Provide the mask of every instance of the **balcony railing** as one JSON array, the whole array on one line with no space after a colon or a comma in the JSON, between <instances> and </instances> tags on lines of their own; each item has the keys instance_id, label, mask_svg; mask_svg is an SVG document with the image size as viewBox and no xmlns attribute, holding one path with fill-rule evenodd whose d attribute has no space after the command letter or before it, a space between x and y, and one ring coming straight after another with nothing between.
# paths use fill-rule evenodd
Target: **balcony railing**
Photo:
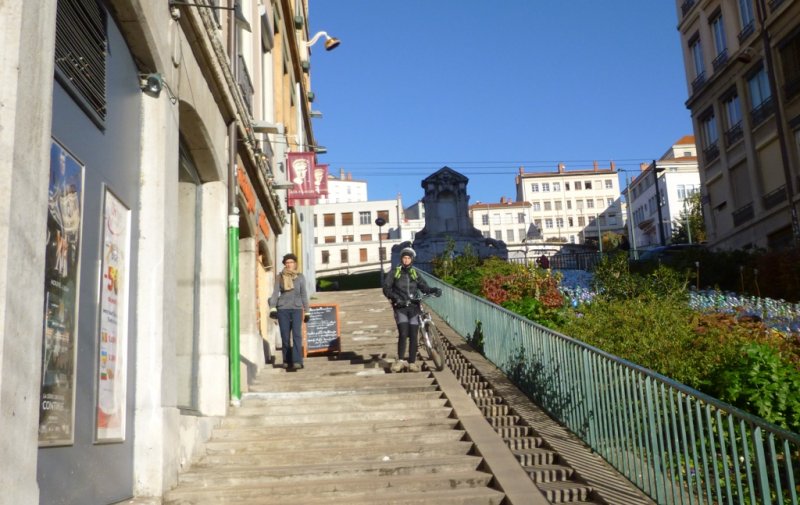
<instances>
[{"instance_id":1,"label":"balcony railing","mask_svg":"<svg viewBox=\"0 0 800 505\"><path fill-rule=\"evenodd\" d=\"M725 134L726 146L731 146L743 137L742 122L740 121L726 131Z\"/></svg>"},{"instance_id":2,"label":"balcony railing","mask_svg":"<svg viewBox=\"0 0 800 505\"><path fill-rule=\"evenodd\" d=\"M469 293L455 288L427 274L423 274L429 285L443 290L443 296L425 301L456 332L463 336L482 336L484 356L551 417L570 430L656 502L665 504L746 503L760 504L797 503L796 483L800 482L797 454L800 449L800 435L784 430L748 413L664 376L540 325Z\"/></svg>"},{"instance_id":3,"label":"balcony railing","mask_svg":"<svg viewBox=\"0 0 800 505\"><path fill-rule=\"evenodd\" d=\"M693 93L695 93L701 89L705 83L706 81L705 72L701 72L692 82L691 84Z\"/></svg>"},{"instance_id":4,"label":"balcony railing","mask_svg":"<svg viewBox=\"0 0 800 505\"><path fill-rule=\"evenodd\" d=\"M695 3L695 0L684 0L684 1L681 6L682 14L684 16L686 16L691 10Z\"/></svg>"},{"instance_id":5,"label":"balcony railing","mask_svg":"<svg viewBox=\"0 0 800 505\"><path fill-rule=\"evenodd\" d=\"M739 226L744 223L753 219L754 215L754 212L752 203L749 203L732 212L732 215L734 226Z\"/></svg>"},{"instance_id":6,"label":"balcony railing","mask_svg":"<svg viewBox=\"0 0 800 505\"><path fill-rule=\"evenodd\" d=\"M713 71L717 71L721 68L727 63L729 58L727 48L722 50L712 62Z\"/></svg>"},{"instance_id":7,"label":"balcony railing","mask_svg":"<svg viewBox=\"0 0 800 505\"><path fill-rule=\"evenodd\" d=\"M251 79L248 72L246 63L243 57L239 54L237 81L245 103L249 113L252 115L252 106L254 90Z\"/></svg>"},{"instance_id":8,"label":"balcony railing","mask_svg":"<svg viewBox=\"0 0 800 505\"><path fill-rule=\"evenodd\" d=\"M786 186L784 185L772 191L763 196L763 201L765 209L769 209L779 204L787 199Z\"/></svg>"},{"instance_id":9,"label":"balcony railing","mask_svg":"<svg viewBox=\"0 0 800 505\"><path fill-rule=\"evenodd\" d=\"M704 160L708 164L715 160L719 157L719 149L716 141L711 144L703 150Z\"/></svg>"},{"instance_id":10,"label":"balcony railing","mask_svg":"<svg viewBox=\"0 0 800 505\"><path fill-rule=\"evenodd\" d=\"M775 103L773 97L769 97L756 107L751 110L751 115L753 126L757 126L764 122L769 116L773 114L774 110Z\"/></svg>"},{"instance_id":11,"label":"balcony railing","mask_svg":"<svg viewBox=\"0 0 800 505\"><path fill-rule=\"evenodd\" d=\"M748 24L744 26L738 35L738 39L740 43L744 42L755 30L755 23L751 20Z\"/></svg>"}]
</instances>

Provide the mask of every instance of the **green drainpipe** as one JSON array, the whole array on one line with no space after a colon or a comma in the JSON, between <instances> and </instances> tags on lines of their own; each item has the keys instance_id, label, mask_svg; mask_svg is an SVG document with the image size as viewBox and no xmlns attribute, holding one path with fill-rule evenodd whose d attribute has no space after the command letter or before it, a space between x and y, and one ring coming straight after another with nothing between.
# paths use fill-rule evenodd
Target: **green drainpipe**
<instances>
[{"instance_id":1,"label":"green drainpipe","mask_svg":"<svg viewBox=\"0 0 800 505\"><path fill-rule=\"evenodd\" d=\"M229 352L230 392L231 404L235 406L239 406L241 396L240 375L239 291L239 215L233 214L228 216L228 247L229 261L228 284Z\"/></svg>"}]
</instances>

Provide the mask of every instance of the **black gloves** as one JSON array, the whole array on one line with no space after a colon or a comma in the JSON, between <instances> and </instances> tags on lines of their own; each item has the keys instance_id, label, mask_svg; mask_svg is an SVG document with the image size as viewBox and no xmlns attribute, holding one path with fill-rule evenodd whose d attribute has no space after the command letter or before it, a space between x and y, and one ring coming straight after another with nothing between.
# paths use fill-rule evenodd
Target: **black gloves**
<instances>
[{"instance_id":1,"label":"black gloves","mask_svg":"<svg viewBox=\"0 0 800 505\"><path fill-rule=\"evenodd\" d=\"M435 297L439 297L442 295L442 291L441 289L437 287L438 288L433 288L433 293Z\"/></svg>"},{"instance_id":2,"label":"black gloves","mask_svg":"<svg viewBox=\"0 0 800 505\"><path fill-rule=\"evenodd\" d=\"M277 308L272 308L269 313L269 317L272 319L278 319Z\"/></svg>"},{"instance_id":3,"label":"black gloves","mask_svg":"<svg viewBox=\"0 0 800 505\"><path fill-rule=\"evenodd\" d=\"M303 322L307 323L308 322L310 318L310 314L304 312L303 318Z\"/></svg>"}]
</instances>

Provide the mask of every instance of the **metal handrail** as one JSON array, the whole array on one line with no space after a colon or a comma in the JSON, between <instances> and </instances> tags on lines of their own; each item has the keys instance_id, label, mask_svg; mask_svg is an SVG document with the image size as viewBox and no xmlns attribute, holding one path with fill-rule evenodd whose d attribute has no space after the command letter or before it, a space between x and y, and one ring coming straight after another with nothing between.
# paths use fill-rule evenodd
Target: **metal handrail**
<instances>
[{"instance_id":1,"label":"metal handrail","mask_svg":"<svg viewBox=\"0 0 800 505\"><path fill-rule=\"evenodd\" d=\"M658 503L704 504L708 503L745 504L798 503L798 485L800 481L800 435L779 428L762 419L662 375L542 326L478 297L453 287L424 272L427 284L443 289L443 296L426 300L429 306L457 332L469 339L482 335L484 355L536 403L576 435Z\"/></svg>"}]
</instances>

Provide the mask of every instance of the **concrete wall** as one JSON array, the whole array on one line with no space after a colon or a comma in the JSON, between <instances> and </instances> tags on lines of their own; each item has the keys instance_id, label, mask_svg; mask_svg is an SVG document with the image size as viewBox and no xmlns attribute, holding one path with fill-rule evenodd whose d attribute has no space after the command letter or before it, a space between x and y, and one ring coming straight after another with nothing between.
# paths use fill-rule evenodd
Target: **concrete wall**
<instances>
[{"instance_id":1,"label":"concrete wall","mask_svg":"<svg viewBox=\"0 0 800 505\"><path fill-rule=\"evenodd\" d=\"M43 3L9 0L0 3L0 17L4 26L0 32L0 69L4 78L0 82L0 178L3 182L0 186L0 434L0 504L39 503L39 494L36 476L38 433L39 374L41 367L42 310L43 302L45 239L49 161L50 116L53 80L53 58L41 57L54 52L55 1Z\"/></svg>"}]
</instances>

